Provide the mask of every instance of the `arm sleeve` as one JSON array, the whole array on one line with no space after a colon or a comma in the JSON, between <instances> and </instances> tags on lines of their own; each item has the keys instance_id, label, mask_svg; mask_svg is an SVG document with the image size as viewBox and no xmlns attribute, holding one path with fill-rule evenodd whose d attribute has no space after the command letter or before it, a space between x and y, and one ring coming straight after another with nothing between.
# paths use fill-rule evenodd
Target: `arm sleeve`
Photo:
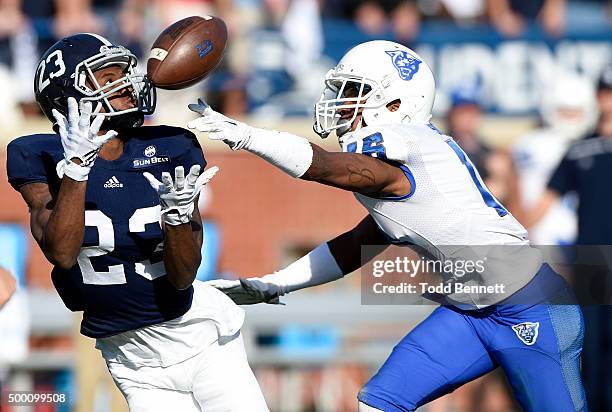
<instances>
[{"instance_id":1,"label":"arm sleeve","mask_svg":"<svg viewBox=\"0 0 612 412\"><path fill-rule=\"evenodd\" d=\"M552 175L548 183L547 187L552 190L562 195L566 193L577 189L577 185L575 169L575 162L571 161L566 155Z\"/></svg>"},{"instance_id":2,"label":"arm sleeve","mask_svg":"<svg viewBox=\"0 0 612 412\"><path fill-rule=\"evenodd\" d=\"M329 248L328 243L323 243L307 254L280 271L264 276L260 280L264 282L274 284L280 288L281 295L301 289L319 285L339 279L345 275L337 263Z\"/></svg>"}]
</instances>

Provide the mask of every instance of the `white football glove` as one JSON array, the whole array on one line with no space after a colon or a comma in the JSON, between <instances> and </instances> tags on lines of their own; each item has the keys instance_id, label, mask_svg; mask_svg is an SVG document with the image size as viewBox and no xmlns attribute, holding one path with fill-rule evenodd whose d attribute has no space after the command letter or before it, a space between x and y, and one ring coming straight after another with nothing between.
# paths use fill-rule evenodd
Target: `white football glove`
<instances>
[{"instance_id":1,"label":"white football glove","mask_svg":"<svg viewBox=\"0 0 612 412\"><path fill-rule=\"evenodd\" d=\"M200 165L193 165L190 169L189 173L186 178L183 166L179 166L175 168L175 176L174 183L169 172L162 172L162 182L158 181L150 172L144 172L143 175L148 181L151 186L159 195L162 215L165 223L174 226L190 222L194 209L194 202L201 190L203 186L209 182L220 169L215 166L208 169L200 174Z\"/></svg>"},{"instance_id":2,"label":"white football glove","mask_svg":"<svg viewBox=\"0 0 612 412\"><path fill-rule=\"evenodd\" d=\"M233 300L236 304L243 305L247 305L260 303L281 304L279 298L283 294L281 290L277 285L263 281L259 278L245 278L237 280L230 280L220 279L208 281L204 283L221 291Z\"/></svg>"},{"instance_id":3,"label":"white football glove","mask_svg":"<svg viewBox=\"0 0 612 412\"><path fill-rule=\"evenodd\" d=\"M188 104L189 109L201 115L201 117L191 121L187 125L188 128L208 133L211 140L221 140L227 144L232 150L239 150L245 147L250 140L252 128L245 124L229 118L215 111L205 102L201 99L198 99L198 104Z\"/></svg>"},{"instance_id":4,"label":"white football glove","mask_svg":"<svg viewBox=\"0 0 612 412\"><path fill-rule=\"evenodd\" d=\"M91 121L92 106L91 102L85 102L81 101L79 105L74 97L68 98L68 119L57 110L53 109L52 113L57 123L64 152L65 163L64 174L73 179L79 181L87 181L89 173L95 161L102 146L108 141L117 135L117 131L109 130L105 135L97 136L104 119L104 115L99 114ZM81 163L79 164L73 162L72 159L79 159Z\"/></svg>"}]
</instances>

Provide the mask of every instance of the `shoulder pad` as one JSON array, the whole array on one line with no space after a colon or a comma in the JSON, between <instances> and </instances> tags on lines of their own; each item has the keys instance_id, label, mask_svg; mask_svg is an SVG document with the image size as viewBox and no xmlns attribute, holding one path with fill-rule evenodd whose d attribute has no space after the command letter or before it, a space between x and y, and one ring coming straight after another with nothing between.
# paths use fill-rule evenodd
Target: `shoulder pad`
<instances>
[{"instance_id":1,"label":"shoulder pad","mask_svg":"<svg viewBox=\"0 0 612 412\"><path fill-rule=\"evenodd\" d=\"M385 160L398 161L396 162L405 163L409 156L409 147L414 135L418 133L433 133L433 131L425 126L393 125L388 126L366 127L351 134L341 141L342 150L346 152L351 152L360 153Z\"/></svg>"},{"instance_id":2,"label":"shoulder pad","mask_svg":"<svg viewBox=\"0 0 612 412\"><path fill-rule=\"evenodd\" d=\"M57 165L63 158L63 151L59 136L52 134L37 134L20 137L10 142L7 148L7 173L10 184L17 190L22 186L30 183L43 182L53 185L59 182L56 170Z\"/></svg>"}]
</instances>

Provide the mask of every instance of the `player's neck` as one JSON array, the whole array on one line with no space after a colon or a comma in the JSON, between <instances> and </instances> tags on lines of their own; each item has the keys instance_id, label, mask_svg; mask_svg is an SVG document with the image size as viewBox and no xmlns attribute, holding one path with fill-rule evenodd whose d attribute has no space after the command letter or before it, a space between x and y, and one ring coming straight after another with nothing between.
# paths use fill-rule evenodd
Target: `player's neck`
<instances>
[{"instance_id":1,"label":"player's neck","mask_svg":"<svg viewBox=\"0 0 612 412\"><path fill-rule=\"evenodd\" d=\"M123 153L124 147L124 141L117 137L114 137L102 146L101 151L100 149L99 155L102 159L106 160L111 161L118 159Z\"/></svg>"}]
</instances>

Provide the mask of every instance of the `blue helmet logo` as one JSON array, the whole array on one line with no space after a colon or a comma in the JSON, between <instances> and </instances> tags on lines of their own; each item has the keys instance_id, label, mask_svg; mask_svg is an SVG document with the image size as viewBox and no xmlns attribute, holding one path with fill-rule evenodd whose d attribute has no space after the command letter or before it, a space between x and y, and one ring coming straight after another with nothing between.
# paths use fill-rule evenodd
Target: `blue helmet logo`
<instances>
[{"instance_id":1,"label":"blue helmet logo","mask_svg":"<svg viewBox=\"0 0 612 412\"><path fill-rule=\"evenodd\" d=\"M406 81L411 80L418 71L420 65L422 61L416 58L411 56L408 52L400 50L385 51L391 58L393 64L398 71L400 78Z\"/></svg>"}]
</instances>

